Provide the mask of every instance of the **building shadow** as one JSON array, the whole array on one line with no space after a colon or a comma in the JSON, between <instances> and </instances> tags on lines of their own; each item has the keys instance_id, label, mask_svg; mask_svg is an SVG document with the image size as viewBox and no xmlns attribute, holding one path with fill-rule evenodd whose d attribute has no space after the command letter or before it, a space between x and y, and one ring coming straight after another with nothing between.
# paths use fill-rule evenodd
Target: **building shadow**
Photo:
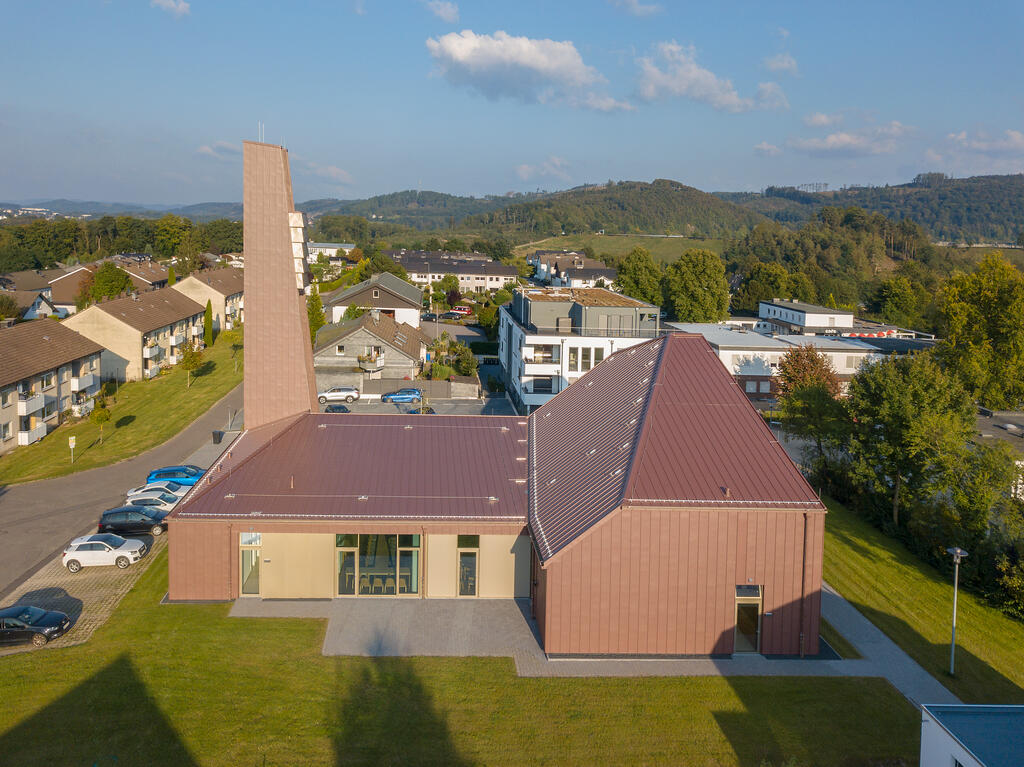
<instances>
[{"instance_id":1,"label":"building shadow","mask_svg":"<svg viewBox=\"0 0 1024 767\"><path fill-rule=\"evenodd\" d=\"M170 765L188 767L198 764L139 678L128 656L123 654L91 677L9 730L0 735L0 763L12 765ZM5 705L16 705L15 701L7 700Z\"/></svg>"},{"instance_id":2,"label":"building shadow","mask_svg":"<svg viewBox=\"0 0 1024 767\"><path fill-rule=\"evenodd\" d=\"M374 657L365 659L337 659L335 669L335 699L332 724L332 736L336 765L444 765L454 767L468 767L472 762L459 754L453 742L445 716L436 710L432 697L408 659Z\"/></svg>"},{"instance_id":3,"label":"building shadow","mask_svg":"<svg viewBox=\"0 0 1024 767\"><path fill-rule=\"evenodd\" d=\"M76 624L82 612L83 604L81 600L70 595L63 587L47 587L26 592L18 597L14 604L23 605L31 605L42 609L59 611L67 614L72 621L72 625Z\"/></svg>"}]
</instances>

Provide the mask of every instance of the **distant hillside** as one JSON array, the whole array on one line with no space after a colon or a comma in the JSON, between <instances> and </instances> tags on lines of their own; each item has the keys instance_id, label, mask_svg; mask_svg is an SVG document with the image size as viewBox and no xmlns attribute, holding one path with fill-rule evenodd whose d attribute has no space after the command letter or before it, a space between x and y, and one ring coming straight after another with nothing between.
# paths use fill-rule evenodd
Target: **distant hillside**
<instances>
[{"instance_id":1,"label":"distant hillside","mask_svg":"<svg viewBox=\"0 0 1024 767\"><path fill-rule=\"evenodd\" d=\"M870 212L878 212L897 220L908 218L920 225L936 241L1005 243L1014 242L1024 230L1024 174L974 177L954 179L939 173L920 174L909 184L880 187L855 187L829 192L807 192L791 187L769 187L763 194L720 193L716 196L783 223L799 223L809 220L824 206L858 206Z\"/></svg>"},{"instance_id":2,"label":"distant hillside","mask_svg":"<svg viewBox=\"0 0 1024 767\"><path fill-rule=\"evenodd\" d=\"M759 214L696 189L671 180L656 180L651 183L630 181L583 187L553 194L532 202L509 205L498 211L470 217L462 223L467 227L479 226L493 227L507 231L527 231L535 234L550 235L590 232L679 234L700 237L718 237L735 235L746 231L765 219Z\"/></svg>"},{"instance_id":3,"label":"distant hillside","mask_svg":"<svg viewBox=\"0 0 1024 767\"><path fill-rule=\"evenodd\" d=\"M201 223L219 219L241 220L243 207L241 202L226 203L214 202L208 202L172 208L164 212L188 218L196 222Z\"/></svg>"}]
</instances>

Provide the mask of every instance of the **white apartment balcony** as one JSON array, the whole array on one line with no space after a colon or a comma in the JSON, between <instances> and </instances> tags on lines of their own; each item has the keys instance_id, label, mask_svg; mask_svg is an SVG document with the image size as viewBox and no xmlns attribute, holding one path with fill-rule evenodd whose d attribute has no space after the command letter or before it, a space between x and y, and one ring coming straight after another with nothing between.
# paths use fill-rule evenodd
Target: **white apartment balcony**
<instances>
[{"instance_id":1,"label":"white apartment balcony","mask_svg":"<svg viewBox=\"0 0 1024 767\"><path fill-rule=\"evenodd\" d=\"M231 319L225 318L223 325L224 329L227 330L231 330L233 327L233 322Z\"/></svg>"},{"instance_id":2,"label":"white apartment balcony","mask_svg":"<svg viewBox=\"0 0 1024 767\"><path fill-rule=\"evenodd\" d=\"M173 353L170 353L167 358L167 363L171 365L175 365L181 360L181 355Z\"/></svg>"},{"instance_id":3,"label":"white apartment balcony","mask_svg":"<svg viewBox=\"0 0 1024 767\"><path fill-rule=\"evenodd\" d=\"M41 393L32 394L19 392L18 399L17 414L20 416L27 416L38 411L42 410L45 404L45 396Z\"/></svg>"},{"instance_id":4,"label":"white apartment balcony","mask_svg":"<svg viewBox=\"0 0 1024 767\"><path fill-rule=\"evenodd\" d=\"M203 331L203 325L193 325L190 329L190 335L194 338L202 335Z\"/></svg>"},{"instance_id":5,"label":"white apartment balcony","mask_svg":"<svg viewBox=\"0 0 1024 767\"><path fill-rule=\"evenodd\" d=\"M159 374L160 368L158 365L152 365L144 371L144 377L147 379L151 379Z\"/></svg>"},{"instance_id":6,"label":"white apartment balcony","mask_svg":"<svg viewBox=\"0 0 1024 767\"><path fill-rule=\"evenodd\" d=\"M45 422L40 422L38 425L31 429L24 431L19 431L17 434L18 445L23 446L31 444L40 440L47 434L47 427Z\"/></svg>"},{"instance_id":7,"label":"white apartment balcony","mask_svg":"<svg viewBox=\"0 0 1024 767\"><path fill-rule=\"evenodd\" d=\"M561 366L559 362L551 362L547 361L541 362L531 362L527 358L524 362L524 376L551 376L560 375L561 371Z\"/></svg>"},{"instance_id":8,"label":"white apartment balcony","mask_svg":"<svg viewBox=\"0 0 1024 767\"><path fill-rule=\"evenodd\" d=\"M169 346L178 346L184 343L185 337L185 333L176 333L169 336Z\"/></svg>"},{"instance_id":9,"label":"white apartment balcony","mask_svg":"<svg viewBox=\"0 0 1024 767\"><path fill-rule=\"evenodd\" d=\"M94 408L95 402L93 398L90 398L79 404L73 404L71 408L73 416L81 418L89 415Z\"/></svg>"},{"instance_id":10,"label":"white apartment balcony","mask_svg":"<svg viewBox=\"0 0 1024 767\"><path fill-rule=\"evenodd\" d=\"M72 392L79 392L87 390L95 384L96 380L96 376L91 373L87 373L70 379L70 388Z\"/></svg>"},{"instance_id":11,"label":"white apartment balcony","mask_svg":"<svg viewBox=\"0 0 1024 767\"><path fill-rule=\"evenodd\" d=\"M144 346L143 351L143 358L149 360L159 359L162 354L162 347L156 344Z\"/></svg>"}]
</instances>

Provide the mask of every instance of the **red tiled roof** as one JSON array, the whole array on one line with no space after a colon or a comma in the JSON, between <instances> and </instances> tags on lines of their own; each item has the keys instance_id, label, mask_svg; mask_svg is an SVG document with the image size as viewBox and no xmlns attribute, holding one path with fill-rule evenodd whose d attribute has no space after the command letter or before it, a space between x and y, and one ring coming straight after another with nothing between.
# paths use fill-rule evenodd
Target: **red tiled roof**
<instances>
[{"instance_id":1,"label":"red tiled roof","mask_svg":"<svg viewBox=\"0 0 1024 767\"><path fill-rule=\"evenodd\" d=\"M822 509L822 504L701 335L673 334L615 353L536 412L530 422L530 499L529 522L542 561L551 558L620 505L742 509Z\"/></svg>"},{"instance_id":2,"label":"red tiled roof","mask_svg":"<svg viewBox=\"0 0 1024 767\"><path fill-rule=\"evenodd\" d=\"M212 470L212 484L206 484L173 513L179 518L268 518L380 520L448 520L469 519L526 522L526 422L525 418L489 416L303 414L250 455L234 463L222 462Z\"/></svg>"}]
</instances>

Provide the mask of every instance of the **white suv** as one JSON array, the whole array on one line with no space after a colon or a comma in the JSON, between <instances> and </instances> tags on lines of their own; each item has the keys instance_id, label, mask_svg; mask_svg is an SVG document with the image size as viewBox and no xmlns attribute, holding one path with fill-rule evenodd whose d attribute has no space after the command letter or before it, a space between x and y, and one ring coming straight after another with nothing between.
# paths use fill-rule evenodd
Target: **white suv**
<instances>
[{"instance_id":1,"label":"white suv","mask_svg":"<svg viewBox=\"0 0 1024 767\"><path fill-rule=\"evenodd\" d=\"M86 566L114 565L123 570L146 555L147 545L139 540L128 540L113 534L105 533L76 538L66 547L62 555L62 564L72 573L76 573Z\"/></svg>"},{"instance_id":2,"label":"white suv","mask_svg":"<svg viewBox=\"0 0 1024 767\"><path fill-rule=\"evenodd\" d=\"M153 511L171 511L182 498L174 494L156 490L157 491L146 491L127 494L125 505L139 506L146 507Z\"/></svg>"},{"instance_id":3,"label":"white suv","mask_svg":"<svg viewBox=\"0 0 1024 767\"><path fill-rule=\"evenodd\" d=\"M325 404L328 402L351 402L360 398L360 392L358 388L349 386L340 386L338 387L333 387L325 391L318 394L318 399L321 404Z\"/></svg>"}]
</instances>

